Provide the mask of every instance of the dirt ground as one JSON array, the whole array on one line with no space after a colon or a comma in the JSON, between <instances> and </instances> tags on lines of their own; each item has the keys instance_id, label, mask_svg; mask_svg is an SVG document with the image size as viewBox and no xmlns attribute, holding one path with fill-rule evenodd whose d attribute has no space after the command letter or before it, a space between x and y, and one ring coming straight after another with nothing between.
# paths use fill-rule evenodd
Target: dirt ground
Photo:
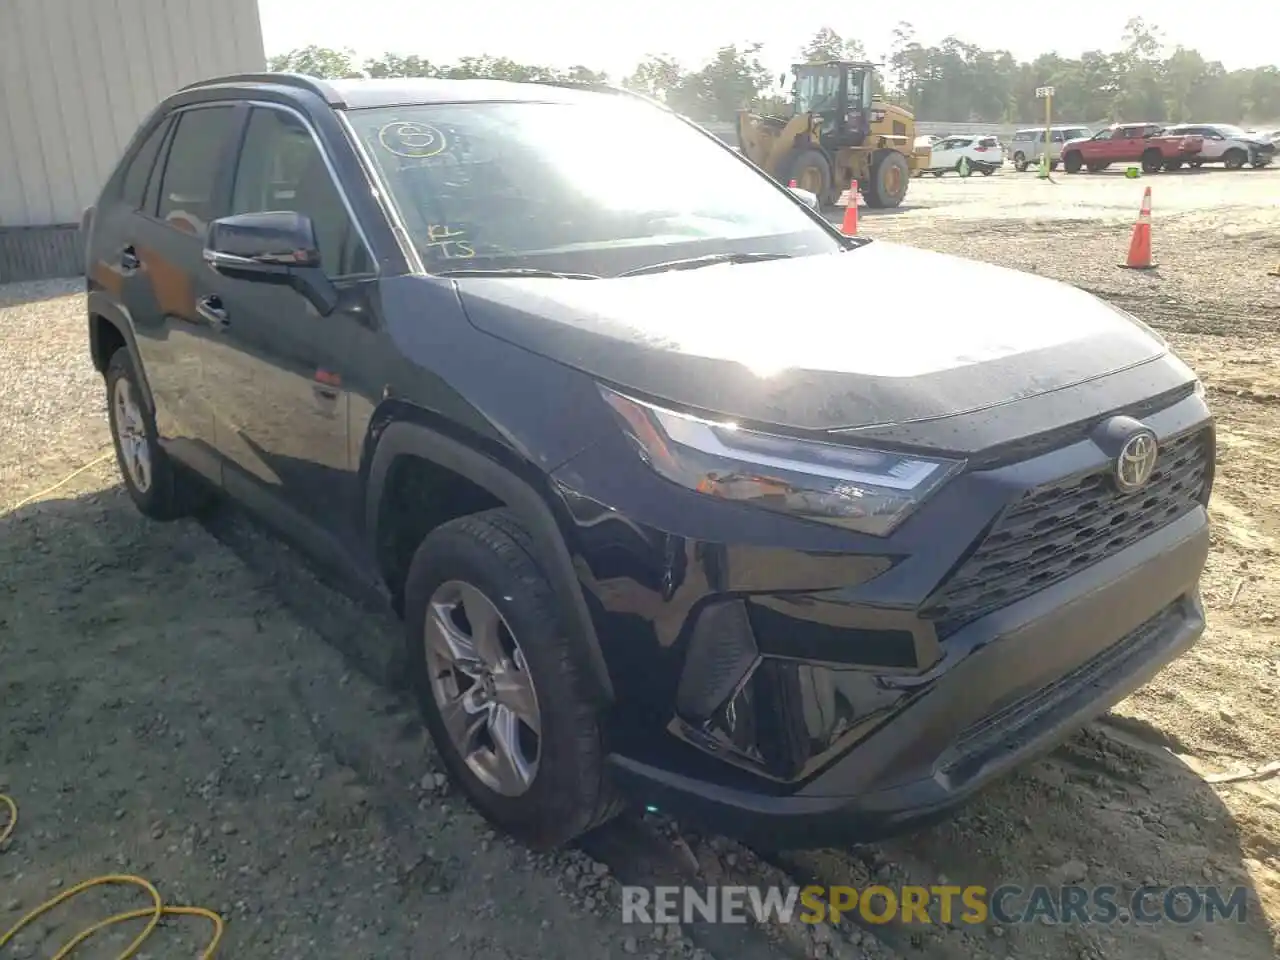
<instances>
[{"instance_id":1,"label":"dirt ground","mask_svg":"<svg viewBox=\"0 0 1280 960\"><path fill-rule=\"evenodd\" d=\"M397 628L319 583L291 552L230 510L205 523L151 524L138 516L119 487L108 449L101 384L88 363L79 285L73 281L0 288L0 493L0 789L21 804L21 821L0 857L0 931L46 898L100 873L137 873L156 883L168 903L206 905L227 917L225 957L445 958L772 957L1036 958L1040 960L1270 958L1280 945L1280 777L1212 783L1213 774L1252 771L1280 758L1280 627L1276 626L1280 525L1280 281L1265 274L1280 265L1280 170L1165 174L1134 181L1106 174L1039 183L1032 174L914 181L904 209L863 215L863 233L1035 271L1091 289L1156 327L1203 377L1220 424L1212 557L1203 583L1211 621L1205 640L1146 687L1051 756L990 789L953 819L926 832L863 848L760 856L725 838L701 836L659 819L626 820L560 857L539 857L494 835L446 785L405 697L384 686ZM1247 924L1062 925L737 931L625 928L616 907L616 884L670 876L717 882L931 883L1244 884L1252 891ZM18 938L12 957L48 956L74 932L139 895L90 892ZM1153 186L1156 271L1119 270L1144 186ZM145 943L141 957L196 956L208 933L202 919L173 919ZM905 309L1014 310L1036 323L1036 304L948 304L946 290L931 290ZM114 957L138 927L104 935L84 956Z\"/></svg>"}]
</instances>

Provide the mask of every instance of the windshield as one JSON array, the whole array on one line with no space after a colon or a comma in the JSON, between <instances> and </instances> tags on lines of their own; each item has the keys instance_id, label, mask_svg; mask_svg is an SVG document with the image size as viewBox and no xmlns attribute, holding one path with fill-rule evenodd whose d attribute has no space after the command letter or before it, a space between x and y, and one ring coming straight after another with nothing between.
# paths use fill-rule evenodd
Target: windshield
<instances>
[{"instance_id":1,"label":"windshield","mask_svg":"<svg viewBox=\"0 0 1280 960\"><path fill-rule=\"evenodd\" d=\"M531 269L610 276L673 259L740 253L792 256L837 252L845 246L807 214L802 206L729 151L684 122L648 104L602 95L596 103L489 102L436 104L354 110L348 116L388 186L394 202L429 272L459 269Z\"/></svg>"},{"instance_id":2,"label":"windshield","mask_svg":"<svg viewBox=\"0 0 1280 960\"><path fill-rule=\"evenodd\" d=\"M828 112L839 103L840 68L836 65L828 67L806 67L798 74L795 89L795 109L798 114ZM857 99L853 102L861 102Z\"/></svg>"}]
</instances>

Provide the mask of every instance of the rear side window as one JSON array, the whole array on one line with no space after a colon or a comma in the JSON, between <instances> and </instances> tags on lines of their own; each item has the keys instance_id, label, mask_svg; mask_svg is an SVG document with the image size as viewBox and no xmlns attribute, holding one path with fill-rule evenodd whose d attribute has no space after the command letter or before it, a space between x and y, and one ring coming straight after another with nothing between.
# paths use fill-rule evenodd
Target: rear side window
<instances>
[{"instance_id":1,"label":"rear side window","mask_svg":"<svg viewBox=\"0 0 1280 960\"><path fill-rule=\"evenodd\" d=\"M332 277L372 273L372 262L329 170L318 144L302 121L290 112L268 108L253 108L237 167L231 207L231 214L290 210L311 217L325 273Z\"/></svg>"},{"instance_id":2,"label":"rear side window","mask_svg":"<svg viewBox=\"0 0 1280 960\"><path fill-rule=\"evenodd\" d=\"M121 201L136 210L143 207L149 180L163 141L171 122L167 118L157 126L133 155L125 172L121 190Z\"/></svg>"},{"instance_id":3,"label":"rear side window","mask_svg":"<svg viewBox=\"0 0 1280 960\"><path fill-rule=\"evenodd\" d=\"M1015 141L1030 141L1033 139L1033 135L1032 131L1016 131L1014 138Z\"/></svg>"},{"instance_id":4,"label":"rear side window","mask_svg":"<svg viewBox=\"0 0 1280 960\"><path fill-rule=\"evenodd\" d=\"M217 216L214 207L220 160L233 124L234 108L230 105L192 109L180 112L165 167L160 193L158 215L176 229L202 236L209 222Z\"/></svg>"}]
</instances>

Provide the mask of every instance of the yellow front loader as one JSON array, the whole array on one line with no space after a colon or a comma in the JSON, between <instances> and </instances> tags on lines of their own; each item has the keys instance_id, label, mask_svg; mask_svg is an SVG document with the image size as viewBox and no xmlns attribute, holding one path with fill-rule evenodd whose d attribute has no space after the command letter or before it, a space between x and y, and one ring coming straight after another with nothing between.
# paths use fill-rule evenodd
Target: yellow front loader
<instances>
[{"instance_id":1,"label":"yellow front loader","mask_svg":"<svg viewBox=\"0 0 1280 960\"><path fill-rule=\"evenodd\" d=\"M910 179L928 164L928 150L915 151L915 119L909 111L874 97L875 64L853 61L831 61L794 65L790 117L768 117L741 110L738 119L738 145L745 156L783 184L791 183L816 195L823 206L834 205L855 178L868 207L898 207L905 196Z\"/></svg>"}]
</instances>

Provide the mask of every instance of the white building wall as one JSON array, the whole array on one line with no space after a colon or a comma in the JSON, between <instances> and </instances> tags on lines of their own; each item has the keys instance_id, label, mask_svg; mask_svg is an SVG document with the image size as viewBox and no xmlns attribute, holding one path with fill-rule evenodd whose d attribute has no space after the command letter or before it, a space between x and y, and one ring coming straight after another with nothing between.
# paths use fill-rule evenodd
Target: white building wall
<instances>
[{"instance_id":1,"label":"white building wall","mask_svg":"<svg viewBox=\"0 0 1280 960\"><path fill-rule=\"evenodd\" d=\"M143 118L159 101L186 84L217 75L266 70L257 0L0 0L0 228L78 223Z\"/></svg>"}]
</instances>

